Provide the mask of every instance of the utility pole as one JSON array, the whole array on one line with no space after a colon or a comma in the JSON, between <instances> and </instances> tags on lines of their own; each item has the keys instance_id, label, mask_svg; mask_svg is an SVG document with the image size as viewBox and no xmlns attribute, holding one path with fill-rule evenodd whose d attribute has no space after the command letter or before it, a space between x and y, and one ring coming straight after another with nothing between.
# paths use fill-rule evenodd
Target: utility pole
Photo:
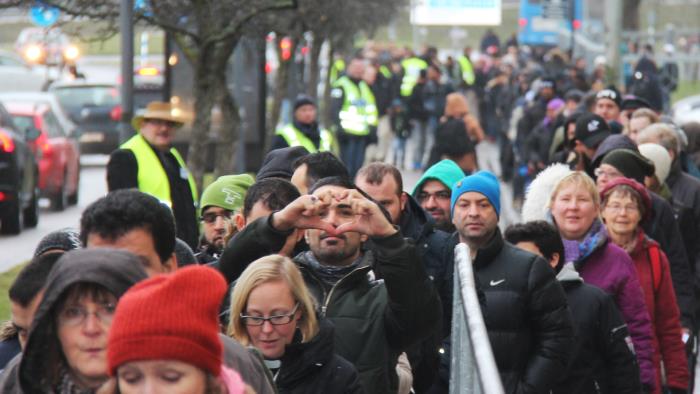
<instances>
[{"instance_id":1,"label":"utility pole","mask_svg":"<svg viewBox=\"0 0 700 394\"><path fill-rule=\"evenodd\" d=\"M133 133L130 122L133 117L133 61L134 47L133 36L133 0L121 0L120 7L120 18L121 48L121 101L122 115L119 129L120 143L124 142L131 137Z\"/></svg>"},{"instance_id":2,"label":"utility pole","mask_svg":"<svg viewBox=\"0 0 700 394\"><path fill-rule=\"evenodd\" d=\"M611 1L604 3L607 8L606 17L606 23L608 38L607 58L609 62L608 69L608 79L610 83L614 83L618 86L622 86L622 72L620 50L622 31L623 1Z\"/></svg>"}]
</instances>

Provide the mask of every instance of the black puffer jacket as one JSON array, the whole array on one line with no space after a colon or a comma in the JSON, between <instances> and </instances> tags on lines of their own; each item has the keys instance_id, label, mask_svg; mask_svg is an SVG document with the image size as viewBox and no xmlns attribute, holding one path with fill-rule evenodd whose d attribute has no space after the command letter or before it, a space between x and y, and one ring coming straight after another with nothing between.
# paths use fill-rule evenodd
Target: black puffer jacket
<instances>
[{"instance_id":1,"label":"black puffer jacket","mask_svg":"<svg viewBox=\"0 0 700 394\"><path fill-rule=\"evenodd\" d=\"M440 297L443 309L443 315L442 324L438 326L432 335L419 343L410 347L407 352L413 376L413 388L416 393L423 393L433 384L438 373L441 355L439 351L443 340L450 335L450 325L452 310L452 284L448 279L447 271L453 268L453 248L449 242L450 234L434 229L434 219L423 210L412 196L407 195L408 200L401 214L400 227L402 235L406 238L413 240L420 254L426 272L432 281Z\"/></svg>"},{"instance_id":2,"label":"black puffer jacket","mask_svg":"<svg viewBox=\"0 0 700 394\"><path fill-rule=\"evenodd\" d=\"M571 352L573 341L573 326L564 291L556 279L553 271L542 258L517 248L504 241L498 228L496 233L484 248L479 249L474 260L475 279L485 298L482 311L494 355L506 393L547 393L565 371Z\"/></svg>"},{"instance_id":3,"label":"black puffer jacket","mask_svg":"<svg viewBox=\"0 0 700 394\"><path fill-rule=\"evenodd\" d=\"M636 358L626 342L631 341L627 327L612 297L595 286L585 284L571 264L567 264L557 276L564 289L574 322L576 338L572 350L572 355L567 371L558 382L552 392L554 394L620 393L637 394L641 392L639 369Z\"/></svg>"},{"instance_id":4,"label":"black puffer jacket","mask_svg":"<svg viewBox=\"0 0 700 394\"><path fill-rule=\"evenodd\" d=\"M287 346L284 355L281 360L281 366L275 376L275 381L279 394L326 393L330 394L343 393L363 393L357 371L352 364L334 352L333 327L331 323L325 320L321 319L319 323L320 329L317 335L310 341L306 343L295 343Z\"/></svg>"},{"instance_id":5,"label":"black puffer jacket","mask_svg":"<svg viewBox=\"0 0 700 394\"><path fill-rule=\"evenodd\" d=\"M411 195L407 195L408 200L404 209L401 214L400 229L403 236L413 241L421 257L426 272L432 281L442 301L443 311L443 333L446 337L450 332L450 318L452 311L452 283L449 279L453 265L454 245L448 242L450 234L434 228L434 221Z\"/></svg>"}]
</instances>

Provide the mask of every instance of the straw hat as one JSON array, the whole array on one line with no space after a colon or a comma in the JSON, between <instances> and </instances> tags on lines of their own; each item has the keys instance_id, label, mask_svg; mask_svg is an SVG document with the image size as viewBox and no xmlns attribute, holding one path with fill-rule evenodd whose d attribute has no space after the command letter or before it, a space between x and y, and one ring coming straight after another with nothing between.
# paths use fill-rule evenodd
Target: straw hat
<instances>
[{"instance_id":1,"label":"straw hat","mask_svg":"<svg viewBox=\"0 0 700 394\"><path fill-rule=\"evenodd\" d=\"M178 124L178 127L183 125L187 120L182 110L173 106L171 103L154 101L149 103L143 112L133 118L132 125L136 130L140 130L142 124L145 119L152 119L163 120L173 122Z\"/></svg>"}]
</instances>

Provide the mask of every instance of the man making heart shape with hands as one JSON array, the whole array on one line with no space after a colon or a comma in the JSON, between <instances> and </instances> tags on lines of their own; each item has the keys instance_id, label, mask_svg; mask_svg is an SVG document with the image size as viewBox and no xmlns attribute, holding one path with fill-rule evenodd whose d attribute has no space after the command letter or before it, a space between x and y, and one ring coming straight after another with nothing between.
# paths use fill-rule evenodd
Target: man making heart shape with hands
<instances>
[{"instance_id":1,"label":"man making heart shape with hands","mask_svg":"<svg viewBox=\"0 0 700 394\"><path fill-rule=\"evenodd\" d=\"M335 327L334 346L336 352L356 366L363 389L368 393L396 392L398 384L396 369L397 358L409 345L427 337L441 320L441 306L437 293L425 272L418 253L412 243L406 241L381 207L355 187L346 177L323 178L311 187L310 194L299 197L281 210L254 221L234 237L221 257L221 269L230 282L236 279L234 274L256 259L267 254L278 253L289 239L298 231L303 231L310 250L300 253L293 258L318 306L318 315L331 321Z\"/></svg>"},{"instance_id":2,"label":"man making heart shape with hands","mask_svg":"<svg viewBox=\"0 0 700 394\"><path fill-rule=\"evenodd\" d=\"M339 267L350 265L360 257L362 243L369 237L384 238L397 233L398 229L392 225L379 206L355 189L349 189L335 185L326 185L317 188L313 194L301 196L282 210L272 215L271 224L274 229L285 232L295 229L304 229L306 241L320 264Z\"/></svg>"}]
</instances>

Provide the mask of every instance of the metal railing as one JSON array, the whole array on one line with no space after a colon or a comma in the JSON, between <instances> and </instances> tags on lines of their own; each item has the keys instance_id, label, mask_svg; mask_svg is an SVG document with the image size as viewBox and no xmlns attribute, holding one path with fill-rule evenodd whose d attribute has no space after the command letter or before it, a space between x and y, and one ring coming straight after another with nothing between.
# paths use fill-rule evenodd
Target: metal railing
<instances>
[{"instance_id":1,"label":"metal railing","mask_svg":"<svg viewBox=\"0 0 700 394\"><path fill-rule=\"evenodd\" d=\"M455 263L453 313L451 340L450 394L503 394L504 390L491 348L487 332L482 315L476 289L469 247L463 243L459 243L455 249Z\"/></svg>"}]
</instances>

